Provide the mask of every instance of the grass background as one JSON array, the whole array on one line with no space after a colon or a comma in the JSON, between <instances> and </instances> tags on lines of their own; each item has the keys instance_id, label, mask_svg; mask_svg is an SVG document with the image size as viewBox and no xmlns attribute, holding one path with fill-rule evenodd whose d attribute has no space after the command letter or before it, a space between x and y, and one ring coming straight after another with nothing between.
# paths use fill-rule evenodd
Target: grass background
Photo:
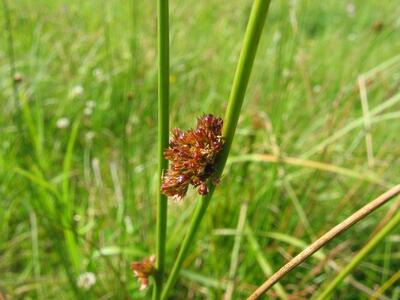
<instances>
[{"instance_id":1,"label":"grass background","mask_svg":"<svg viewBox=\"0 0 400 300\"><path fill-rule=\"evenodd\" d=\"M156 141L157 131L156 7L154 1L112 0L108 1L16 0L8 2L15 56L15 67L24 80L18 84L19 105L15 105L11 83L8 35L11 31L2 23L0 46L0 271L0 290L11 299L141 299L149 296L139 291L129 267L131 261L155 252ZM368 166L362 110L357 82L357 77L400 53L400 5L395 1L327 1L273 1L260 44L232 152L236 159L251 153L266 153L322 162L357 172L359 178L287 164L252 162L230 164L214 196L195 246L185 262L182 276L171 299L221 299L226 288L234 238L227 229L236 229L241 204L248 201L247 223L253 230L263 255L275 270L304 246L397 181L400 163L399 118L400 103L394 104L374 118L371 130L375 165ZM190 128L201 113L223 115L252 1L170 1L171 77L171 127ZM318 258L312 258L284 279L281 284L292 299L307 299L360 249L389 210L387 205L331 243ZM335 299L368 299L368 293L378 288L400 268L399 234L396 230L354 272L352 281L343 283L335 293ZM241 247L233 299L242 299L265 279L257 254L244 237ZM167 271L171 266L197 198L192 190L183 205L169 205L167 257ZM373 76L367 87L370 110L399 93L400 67L398 63ZM88 291L74 291L73 284L80 274L89 271L95 274L98 282ZM400 299L400 290L397 282L384 293L387 299ZM354 121L359 124L336 139L331 140ZM57 120L68 117L68 128L57 128ZM367 179L374 176L380 179L380 184ZM2 5L1 22L6 12ZM278 298L272 290L268 296Z\"/></svg>"}]
</instances>

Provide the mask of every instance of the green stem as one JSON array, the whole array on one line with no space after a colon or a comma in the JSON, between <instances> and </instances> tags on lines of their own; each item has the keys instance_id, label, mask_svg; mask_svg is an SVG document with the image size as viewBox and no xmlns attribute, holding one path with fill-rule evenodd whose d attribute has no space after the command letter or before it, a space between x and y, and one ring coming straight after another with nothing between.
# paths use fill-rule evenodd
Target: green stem
<instances>
[{"instance_id":1,"label":"green stem","mask_svg":"<svg viewBox=\"0 0 400 300\"><path fill-rule=\"evenodd\" d=\"M64 159L63 166L62 193L62 204L64 209L60 214L60 218L63 222L65 243L65 247L70 259L74 271L77 275L81 270L82 266L81 262L82 258L77 240L76 231L75 233L72 225L74 206L74 202L72 197L70 197L70 175L72 166L73 154L76 141L79 129L80 121L78 118L73 124Z\"/></svg>"},{"instance_id":2,"label":"green stem","mask_svg":"<svg viewBox=\"0 0 400 300\"><path fill-rule=\"evenodd\" d=\"M243 46L239 59L233 82L229 101L224 120L223 134L225 141L224 146L217 159L215 175L219 177L221 176L229 154L237 125L243 101L259 42L263 27L268 11L270 0L254 0L252 9L245 34ZM178 278L182 265L197 232L199 226L211 200L214 190L214 186L210 185L209 194L201 199L196 209L187 233L184 239L170 275L163 291L161 299L167 299L168 295Z\"/></svg>"},{"instance_id":3,"label":"green stem","mask_svg":"<svg viewBox=\"0 0 400 300\"><path fill-rule=\"evenodd\" d=\"M160 299L163 281L165 258L167 219L167 197L161 193L160 187L161 185L163 172L168 168L168 163L164 156L164 149L168 147L169 139L169 19L169 13L168 0L158 0L157 4L158 30L158 175L157 218L157 229L156 261L157 275L155 279L155 286L153 295L153 299Z\"/></svg>"},{"instance_id":4,"label":"green stem","mask_svg":"<svg viewBox=\"0 0 400 300\"><path fill-rule=\"evenodd\" d=\"M328 299L333 291L359 264L386 236L397 226L400 224L400 213L397 213L365 246L364 246L345 268L338 274L315 300L321 300Z\"/></svg>"},{"instance_id":5,"label":"green stem","mask_svg":"<svg viewBox=\"0 0 400 300\"><path fill-rule=\"evenodd\" d=\"M196 233L202 219L206 211L210 201L213 191L210 190L209 194L201 199L199 205L197 206L195 211L187 233L184 239L172 270L170 276L169 276L163 291L161 299L167 299L168 294L174 285L177 279L183 263L189 249L193 242Z\"/></svg>"}]
</instances>

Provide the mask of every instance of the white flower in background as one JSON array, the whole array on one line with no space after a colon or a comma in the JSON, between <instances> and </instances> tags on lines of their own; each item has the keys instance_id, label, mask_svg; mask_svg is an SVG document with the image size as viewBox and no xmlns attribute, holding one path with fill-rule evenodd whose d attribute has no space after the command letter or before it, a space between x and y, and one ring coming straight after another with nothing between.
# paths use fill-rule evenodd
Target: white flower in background
<instances>
[{"instance_id":1,"label":"white flower in background","mask_svg":"<svg viewBox=\"0 0 400 300\"><path fill-rule=\"evenodd\" d=\"M77 286L85 290L89 290L96 282L96 277L94 273L90 272L86 272L80 275L79 276L77 280Z\"/></svg>"},{"instance_id":2,"label":"white flower in background","mask_svg":"<svg viewBox=\"0 0 400 300\"><path fill-rule=\"evenodd\" d=\"M349 2L346 6L346 10L348 14L350 17L354 17L355 15L355 6L354 4L350 2L350 4Z\"/></svg>"},{"instance_id":3,"label":"white flower in background","mask_svg":"<svg viewBox=\"0 0 400 300\"><path fill-rule=\"evenodd\" d=\"M93 111L94 110L90 107L85 107L84 111L84 115L88 116L92 115Z\"/></svg>"},{"instance_id":4,"label":"white flower in background","mask_svg":"<svg viewBox=\"0 0 400 300\"><path fill-rule=\"evenodd\" d=\"M95 137L95 133L92 131L88 131L85 135L85 137L86 141L91 142Z\"/></svg>"},{"instance_id":5,"label":"white flower in background","mask_svg":"<svg viewBox=\"0 0 400 300\"><path fill-rule=\"evenodd\" d=\"M63 117L59 119L58 119L56 123L56 127L60 129L64 129L68 127L69 127L70 124L70 120L68 118L64 117Z\"/></svg>"},{"instance_id":6,"label":"white flower in background","mask_svg":"<svg viewBox=\"0 0 400 300\"><path fill-rule=\"evenodd\" d=\"M90 100L86 102L86 107L91 108L95 108L96 104L97 103L93 100Z\"/></svg>"},{"instance_id":7,"label":"white flower in background","mask_svg":"<svg viewBox=\"0 0 400 300\"><path fill-rule=\"evenodd\" d=\"M72 98L78 97L82 95L84 90L82 86L80 85L78 85L73 87L70 94Z\"/></svg>"},{"instance_id":8,"label":"white flower in background","mask_svg":"<svg viewBox=\"0 0 400 300\"><path fill-rule=\"evenodd\" d=\"M322 88L320 85L315 85L313 88L313 92L317 94L321 92Z\"/></svg>"},{"instance_id":9,"label":"white flower in background","mask_svg":"<svg viewBox=\"0 0 400 300\"><path fill-rule=\"evenodd\" d=\"M88 116L92 115L93 111L94 107L95 109L96 103L94 100L90 100L88 101L87 101L84 109L84 113L87 117Z\"/></svg>"},{"instance_id":10,"label":"white flower in background","mask_svg":"<svg viewBox=\"0 0 400 300\"><path fill-rule=\"evenodd\" d=\"M93 74L96 78L99 81L103 81L105 80L105 76L103 71L101 69L97 68L93 70Z\"/></svg>"},{"instance_id":11,"label":"white flower in background","mask_svg":"<svg viewBox=\"0 0 400 300\"><path fill-rule=\"evenodd\" d=\"M76 214L73 216L73 220L76 222L80 222L81 218L82 217L78 214Z\"/></svg>"}]
</instances>

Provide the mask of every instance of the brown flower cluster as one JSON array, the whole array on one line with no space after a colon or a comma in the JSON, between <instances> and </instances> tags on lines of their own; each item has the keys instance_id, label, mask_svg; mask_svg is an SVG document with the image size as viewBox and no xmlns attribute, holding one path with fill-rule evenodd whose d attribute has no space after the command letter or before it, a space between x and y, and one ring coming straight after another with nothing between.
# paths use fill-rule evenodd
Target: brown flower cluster
<instances>
[{"instance_id":1,"label":"brown flower cluster","mask_svg":"<svg viewBox=\"0 0 400 300\"><path fill-rule=\"evenodd\" d=\"M189 185L196 187L199 194L204 195L208 194L208 179L214 174L215 158L222 148L224 143L221 132L222 130L223 122L222 118L216 117L210 114L207 114L198 119L197 128L184 131L176 128L172 130L172 136L168 148L164 151L165 156L170 162L170 168L163 177L163 181L161 189L164 194L173 198L178 201L182 200L187 192Z\"/></svg>"},{"instance_id":2,"label":"brown flower cluster","mask_svg":"<svg viewBox=\"0 0 400 300\"><path fill-rule=\"evenodd\" d=\"M153 256L146 258L141 261L138 261L132 262L131 267L140 284L140 290L142 290L146 289L149 285L149 277L155 275L156 271L155 266L155 258L156 257Z\"/></svg>"}]
</instances>

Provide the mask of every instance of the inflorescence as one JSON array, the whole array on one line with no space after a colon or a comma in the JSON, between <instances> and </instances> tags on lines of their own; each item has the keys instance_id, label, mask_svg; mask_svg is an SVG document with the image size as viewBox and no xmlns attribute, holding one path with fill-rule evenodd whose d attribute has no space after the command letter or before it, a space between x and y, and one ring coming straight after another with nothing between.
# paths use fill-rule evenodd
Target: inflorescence
<instances>
[{"instance_id":1,"label":"inflorescence","mask_svg":"<svg viewBox=\"0 0 400 300\"><path fill-rule=\"evenodd\" d=\"M155 263L155 258L156 257L152 256L146 258L141 261L138 261L132 262L131 267L140 284L140 290L142 290L146 289L149 285L149 277L154 276L156 272Z\"/></svg>"},{"instance_id":2,"label":"inflorescence","mask_svg":"<svg viewBox=\"0 0 400 300\"><path fill-rule=\"evenodd\" d=\"M193 185L201 196L209 193L208 184L208 179L212 179L212 183L216 184L218 180L212 177L215 170L215 160L216 156L222 149L224 142L222 134L223 119L209 114L207 114L198 119L197 127L186 131L176 128L172 130L172 136L170 140L169 146L164 153L166 159L170 161L170 169L164 174L161 189L164 194L173 198L178 201L181 201L187 192L189 185Z\"/></svg>"}]
</instances>

